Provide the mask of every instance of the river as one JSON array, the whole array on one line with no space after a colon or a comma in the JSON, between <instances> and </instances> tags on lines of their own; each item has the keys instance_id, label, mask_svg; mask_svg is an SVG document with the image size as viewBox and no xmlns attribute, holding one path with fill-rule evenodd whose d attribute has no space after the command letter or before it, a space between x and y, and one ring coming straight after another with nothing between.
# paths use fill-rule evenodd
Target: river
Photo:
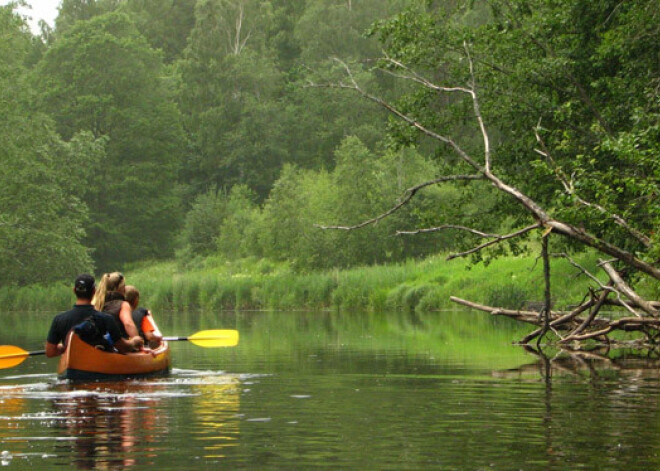
<instances>
[{"instance_id":1,"label":"river","mask_svg":"<svg viewBox=\"0 0 660 471\"><path fill-rule=\"evenodd\" d=\"M553 352L550 360L510 344L525 333L510 322L467 310L423 314L310 312L161 313L156 316L165 335L188 335L200 329L221 328L238 329L241 337L237 347L212 349L181 342L172 343L174 369L169 377L122 382L70 384L55 377L56 360L34 355L15 368L0 370L0 463L10 469L164 469L314 469L565 470L584 469L613 470L660 469L660 377L657 361L619 354L614 358ZM1 313L3 324L0 341L30 350L40 349L53 313Z\"/></svg>"}]
</instances>

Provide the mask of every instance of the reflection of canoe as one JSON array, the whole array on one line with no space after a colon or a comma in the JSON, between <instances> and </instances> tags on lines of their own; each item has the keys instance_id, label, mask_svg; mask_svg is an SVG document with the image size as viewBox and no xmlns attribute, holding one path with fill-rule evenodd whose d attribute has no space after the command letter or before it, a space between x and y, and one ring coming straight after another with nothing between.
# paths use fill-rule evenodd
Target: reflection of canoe
<instances>
[{"instance_id":1,"label":"reflection of canoe","mask_svg":"<svg viewBox=\"0 0 660 471\"><path fill-rule=\"evenodd\" d=\"M170 352L168 344L164 341L160 348L148 353L143 352L124 354L107 352L98 349L82 341L75 333L71 332L67 344L67 348L61 357L58 368L58 374L61 379L84 380L110 380L168 374L170 367Z\"/></svg>"}]
</instances>

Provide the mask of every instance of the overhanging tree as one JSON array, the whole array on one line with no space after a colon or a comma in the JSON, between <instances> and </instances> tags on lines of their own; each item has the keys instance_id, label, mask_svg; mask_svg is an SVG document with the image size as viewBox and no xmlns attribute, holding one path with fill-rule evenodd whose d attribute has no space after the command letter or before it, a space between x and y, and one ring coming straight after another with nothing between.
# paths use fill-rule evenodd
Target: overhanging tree
<instances>
[{"instance_id":1,"label":"overhanging tree","mask_svg":"<svg viewBox=\"0 0 660 471\"><path fill-rule=\"evenodd\" d=\"M539 312L507 310L496 306L481 306L456 297L452 300L496 314L505 314L538 327L522 341L527 343L553 330L562 342L592 339L609 340L608 335L615 330L641 331L640 341L655 343L660 331L660 303L643 299L631 286L640 276L660 281L657 241L659 179L660 117L658 1L588 3L572 0L549 3L540 1L490 1L487 8L475 1L476 9L447 11L425 6L415 7L374 28L387 51L376 68L414 85L412 91L395 102L387 101L363 88L350 65L337 60L346 76L328 86L349 89L382 106L398 120L391 126L400 143L413 143L425 138L437 144L437 155L447 161L446 174L410 188L391 210L357 225L333 227L351 230L382 220L403 207L424 188L450 181L486 181L502 195L499 211L514 217L518 226L508 234L490 234L480 228L453 224L414 231L462 230L483 239L453 256L464 256L535 233L540 237L546 287L544 306ZM600 265L610 281L604 282L573 262L578 269L594 281L594 286L576 308L568 312L551 311L550 256L569 257L567 249L593 248L605 256ZM624 315L612 321L599 315L601 308L610 303L624 307ZM550 254L549 238L562 253Z\"/></svg>"}]
</instances>

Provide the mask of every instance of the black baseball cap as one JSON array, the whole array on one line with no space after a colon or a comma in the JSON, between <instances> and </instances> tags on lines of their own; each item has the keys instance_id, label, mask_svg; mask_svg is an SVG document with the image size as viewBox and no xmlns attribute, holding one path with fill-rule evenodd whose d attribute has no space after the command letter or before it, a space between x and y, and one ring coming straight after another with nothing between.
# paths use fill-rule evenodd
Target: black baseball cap
<instances>
[{"instance_id":1,"label":"black baseball cap","mask_svg":"<svg viewBox=\"0 0 660 471\"><path fill-rule=\"evenodd\" d=\"M90 298L93 296L95 287L95 279L92 275L88 274L80 274L76 279L74 285L74 289L75 293L78 298Z\"/></svg>"}]
</instances>

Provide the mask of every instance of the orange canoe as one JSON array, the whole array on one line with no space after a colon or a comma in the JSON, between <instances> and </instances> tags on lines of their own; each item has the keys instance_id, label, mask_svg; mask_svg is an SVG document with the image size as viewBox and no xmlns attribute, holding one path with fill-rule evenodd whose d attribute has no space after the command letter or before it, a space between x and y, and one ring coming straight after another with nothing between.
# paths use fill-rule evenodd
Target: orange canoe
<instances>
[{"instance_id":1,"label":"orange canoe","mask_svg":"<svg viewBox=\"0 0 660 471\"><path fill-rule=\"evenodd\" d=\"M148 352L142 352L123 354L103 351L92 346L83 341L72 331L69 335L66 349L60 359L58 367L58 375L61 379L82 380L112 380L168 374L171 366L170 355L170 350L166 341L158 349Z\"/></svg>"}]
</instances>

